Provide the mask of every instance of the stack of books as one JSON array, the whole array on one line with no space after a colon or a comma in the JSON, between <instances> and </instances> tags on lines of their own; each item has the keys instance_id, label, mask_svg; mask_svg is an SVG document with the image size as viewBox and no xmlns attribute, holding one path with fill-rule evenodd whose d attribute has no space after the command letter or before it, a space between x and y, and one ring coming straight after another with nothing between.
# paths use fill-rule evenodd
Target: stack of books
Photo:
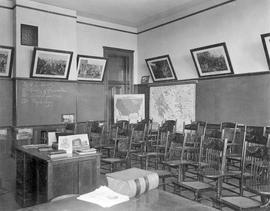
<instances>
[{"instance_id":1,"label":"stack of books","mask_svg":"<svg viewBox=\"0 0 270 211\"><path fill-rule=\"evenodd\" d=\"M34 149L42 147L46 147L49 145L45 144L31 144L29 145L23 145L21 146L25 149Z\"/></svg>"},{"instance_id":2,"label":"stack of books","mask_svg":"<svg viewBox=\"0 0 270 211\"><path fill-rule=\"evenodd\" d=\"M69 157L69 154L64 150L51 150L53 151L48 151L47 153L48 157L52 159L59 158Z\"/></svg>"},{"instance_id":3,"label":"stack of books","mask_svg":"<svg viewBox=\"0 0 270 211\"><path fill-rule=\"evenodd\" d=\"M38 151L42 152L46 152L53 151L52 147L48 145L44 146L42 146L38 147Z\"/></svg>"},{"instance_id":4,"label":"stack of books","mask_svg":"<svg viewBox=\"0 0 270 211\"><path fill-rule=\"evenodd\" d=\"M80 155L84 155L95 154L96 153L96 149L94 148L81 148L83 149L78 149L74 151L76 154Z\"/></svg>"}]
</instances>

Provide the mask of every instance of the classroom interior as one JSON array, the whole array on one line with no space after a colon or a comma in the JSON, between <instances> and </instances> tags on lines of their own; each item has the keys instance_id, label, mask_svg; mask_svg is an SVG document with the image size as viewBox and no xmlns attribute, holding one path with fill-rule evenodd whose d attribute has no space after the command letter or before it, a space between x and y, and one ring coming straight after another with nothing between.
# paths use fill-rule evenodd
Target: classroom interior
<instances>
[{"instance_id":1,"label":"classroom interior","mask_svg":"<svg viewBox=\"0 0 270 211\"><path fill-rule=\"evenodd\" d=\"M203 2L185 10L181 10L165 17L136 25L107 19L89 17L71 8L61 7L46 3L46 1L14 0L0 0L0 52L7 47L10 52L11 63L8 75L0 75L0 210L13 210L35 205L18 199L18 171L26 172L30 169L18 170L20 156L25 157L24 150L16 148L31 144L46 144L45 131L61 131L70 130L75 134L87 133L91 143L91 122L103 122L108 134L117 121L114 101L114 95L134 94L144 94L144 118L148 129L144 139L150 135L150 124L158 120L161 126L167 120L176 120L174 129L170 130L171 135L179 133L185 137L185 125L192 127L193 123L199 128L201 122L204 122L204 137L208 125L222 132L222 123L237 123L234 131L239 130L235 139L242 141L241 150L249 127L262 128L264 147L269 147L270 115L268 108L270 104L270 55L270 29L269 0L216 0ZM216 45L225 46L229 73L203 75L191 51L206 47L215 48ZM181 96L187 90L180 88L188 86L192 89L192 98L189 102L186 115L175 113L154 119L158 112L153 105L153 92L175 92L173 96ZM38 75L35 62L37 57L49 51L69 55L69 60L64 76ZM104 75L98 80L80 79L78 75L78 62L84 57L92 59L105 59ZM106 171L102 169L104 156L110 157L115 152L113 148L105 150L100 148L98 156L92 156L82 170L89 177L100 177L99 184L106 184ZM159 80L151 71L146 60L159 58L169 56L173 79ZM201 205L226 210L239 210L236 207L212 200L197 200ZM178 184L181 178L174 168L173 173L178 175L169 180L170 184L165 188L167 192L182 196ZM252 198L249 191L244 196L261 203L255 207L267 206L250 210L267 210L268 205L264 198L260 198L260 194ZM18 131L24 132L29 129L33 132L30 140L19 140ZM63 124L63 115L73 114L75 124ZM132 158L130 162L131 167L144 168L137 158ZM159 168L164 161L156 159L148 164L153 164L154 168ZM184 195L191 200L196 201L191 191ZM36 197L35 200L45 202L52 198ZM215 192L206 193L206 197L215 198ZM66 191L70 193L79 192L77 188ZM132 132L135 127L130 124L129 128ZM109 168L107 172L120 170ZM35 169L40 169L37 164L33 164ZM91 180L91 186L98 181ZM270 189L266 196L269 201ZM161 185L157 188L161 190L165 187ZM225 188L222 193L230 192ZM120 165L122 170L128 167ZM156 146L148 149L157 150ZM88 169L96 173L88 173ZM145 146L140 150L146 150ZM237 166L241 168L242 163ZM155 162L159 162L155 167Z\"/></svg>"}]
</instances>

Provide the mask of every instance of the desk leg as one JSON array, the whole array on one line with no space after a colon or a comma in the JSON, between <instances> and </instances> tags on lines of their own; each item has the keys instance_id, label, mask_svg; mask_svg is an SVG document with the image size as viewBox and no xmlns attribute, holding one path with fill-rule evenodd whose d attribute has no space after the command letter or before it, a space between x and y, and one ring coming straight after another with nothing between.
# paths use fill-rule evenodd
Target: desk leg
<instances>
[{"instance_id":1,"label":"desk leg","mask_svg":"<svg viewBox=\"0 0 270 211\"><path fill-rule=\"evenodd\" d=\"M52 179L53 177L53 173L52 171L53 167L51 163L46 164L48 165L47 168L47 201L51 200L53 197L53 183Z\"/></svg>"},{"instance_id":2,"label":"desk leg","mask_svg":"<svg viewBox=\"0 0 270 211\"><path fill-rule=\"evenodd\" d=\"M178 182L179 184L182 180L182 167L180 164L178 167Z\"/></svg>"}]
</instances>

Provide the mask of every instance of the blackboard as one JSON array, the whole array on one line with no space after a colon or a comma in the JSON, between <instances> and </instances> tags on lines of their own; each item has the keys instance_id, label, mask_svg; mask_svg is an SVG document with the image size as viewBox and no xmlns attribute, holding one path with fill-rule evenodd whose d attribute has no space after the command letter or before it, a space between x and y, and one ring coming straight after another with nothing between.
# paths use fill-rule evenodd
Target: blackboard
<instances>
[{"instance_id":1,"label":"blackboard","mask_svg":"<svg viewBox=\"0 0 270 211\"><path fill-rule=\"evenodd\" d=\"M61 124L61 114L75 114L78 122L82 122L90 120L104 120L105 98L105 91L103 83L98 84L92 83L71 82L63 81L55 81L23 79L16 81L16 114L17 126L34 125L42 125Z\"/></svg>"},{"instance_id":2,"label":"blackboard","mask_svg":"<svg viewBox=\"0 0 270 211\"><path fill-rule=\"evenodd\" d=\"M76 113L76 105L77 87L77 83L73 82L52 81L38 80L16 80L16 114L17 126L28 125L43 125L56 124L61 123L61 114Z\"/></svg>"},{"instance_id":3,"label":"blackboard","mask_svg":"<svg viewBox=\"0 0 270 211\"><path fill-rule=\"evenodd\" d=\"M234 121L249 125L270 125L270 74L261 74L259 75L253 75L232 77L204 80L200 80L197 86L196 93L197 91L196 104L196 120L204 120L213 123L218 123L222 121Z\"/></svg>"},{"instance_id":4,"label":"blackboard","mask_svg":"<svg viewBox=\"0 0 270 211\"><path fill-rule=\"evenodd\" d=\"M0 79L0 102L0 126L10 126L12 125L12 121L13 103L13 84L11 79L6 79L2 78L4 79Z\"/></svg>"},{"instance_id":5,"label":"blackboard","mask_svg":"<svg viewBox=\"0 0 270 211\"><path fill-rule=\"evenodd\" d=\"M77 91L78 89L77 104L77 121L82 122L90 120L104 120L105 102L105 89L103 84L79 83L78 82Z\"/></svg>"}]
</instances>

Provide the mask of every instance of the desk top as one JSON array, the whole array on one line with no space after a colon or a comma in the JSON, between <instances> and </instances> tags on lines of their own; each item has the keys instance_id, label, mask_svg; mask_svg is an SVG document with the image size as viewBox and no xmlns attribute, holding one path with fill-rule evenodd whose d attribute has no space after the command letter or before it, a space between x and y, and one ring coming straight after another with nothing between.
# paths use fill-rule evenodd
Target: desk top
<instances>
[{"instance_id":1,"label":"desk top","mask_svg":"<svg viewBox=\"0 0 270 211\"><path fill-rule=\"evenodd\" d=\"M98 211L105 211L103 210L112 211L118 211L122 210L129 211L135 211L139 210L148 211L163 211L167 210L188 211L215 211L216 209L201 204L184 198L174 194L157 189L148 192L144 194L137 198L133 198L128 201L114 206L110 208L103 208L97 205L87 202L76 199L76 197L72 197L54 202L42 204L18 210L21 211L64 211L62 210L69 211L89 211L93 210Z\"/></svg>"},{"instance_id":2,"label":"desk top","mask_svg":"<svg viewBox=\"0 0 270 211\"><path fill-rule=\"evenodd\" d=\"M38 150L38 147L29 148L25 148L22 146L16 146L16 150L18 150L23 152L29 155L40 159L48 162L52 162L64 160L82 160L86 158L100 156L102 155L99 153L88 154L82 155L74 154L73 152L72 156L67 157L57 158L52 159L47 156L47 152L42 152Z\"/></svg>"}]
</instances>

